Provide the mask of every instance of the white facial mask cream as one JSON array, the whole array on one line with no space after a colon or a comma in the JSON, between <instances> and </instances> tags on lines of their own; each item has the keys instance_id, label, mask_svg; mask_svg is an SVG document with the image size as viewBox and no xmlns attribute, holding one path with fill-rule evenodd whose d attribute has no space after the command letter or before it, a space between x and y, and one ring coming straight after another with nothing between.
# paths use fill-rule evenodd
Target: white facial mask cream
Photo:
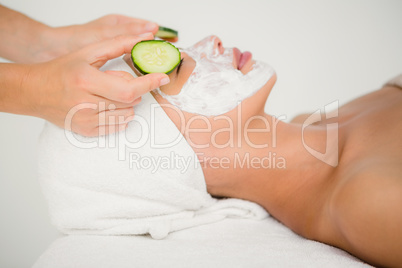
<instances>
[{"instance_id":1,"label":"white facial mask cream","mask_svg":"<svg viewBox=\"0 0 402 268\"><path fill-rule=\"evenodd\" d=\"M195 45L187 49L182 50L195 60L196 65L192 73L178 95L167 95L157 88L157 92L172 104L184 111L207 116L214 116L223 114L235 108L240 102L256 93L273 76L274 72L273 68L267 64L261 62L257 62L253 65L253 69L246 74L244 74L233 66L233 49L225 49L224 53L220 54L214 47L215 37L207 37Z\"/></svg>"}]
</instances>

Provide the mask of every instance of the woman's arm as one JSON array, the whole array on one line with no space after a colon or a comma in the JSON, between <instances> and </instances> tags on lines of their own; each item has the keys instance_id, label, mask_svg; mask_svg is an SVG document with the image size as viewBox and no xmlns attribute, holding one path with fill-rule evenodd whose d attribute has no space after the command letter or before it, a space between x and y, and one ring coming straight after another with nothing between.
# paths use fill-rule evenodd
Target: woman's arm
<instances>
[{"instance_id":1,"label":"woman's arm","mask_svg":"<svg viewBox=\"0 0 402 268\"><path fill-rule=\"evenodd\" d=\"M158 24L145 20L118 15L108 15L85 24L60 27L51 27L30 18L20 13L0 5L0 46L0 56L18 63L37 63L51 60L58 57L75 51L90 44L96 43L122 35L137 35L147 33L156 33L158 29Z\"/></svg>"},{"instance_id":2,"label":"woman's arm","mask_svg":"<svg viewBox=\"0 0 402 268\"><path fill-rule=\"evenodd\" d=\"M133 106L140 101L140 96L153 89L169 82L168 75L160 73L155 73L136 78L125 72L103 72L98 69L109 60L130 52L133 45L140 41L153 38L152 33L141 37L123 36L90 45L73 53L55 59L47 62L35 64L24 64L6 63L0 64L0 112L5 112L29 115L40 117L49 121L56 125L86 136L98 136L124 129L134 114Z\"/></svg>"},{"instance_id":3,"label":"woman's arm","mask_svg":"<svg viewBox=\"0 0 402 268\"><path fill-rule=\"evenodd\" d=\"M140 41L153 38L152 32L156 32L158 28L157 24L143 20L117 15L109 15L83 25L76 25L54 28L45 25L17 12L0 5L0 56L16 62L0 64L0 112L5 112L35 116L43 118L57 125L86 136L97 136L124 129L134 113L132 106L140 101L140 96L153 89L169 82L169 78L164 74L150 74L136 79L126 72L102 72L98 70L106 61L129 53L134 44ZM66 119L66 115L70 115L71 122ZM81 105L87 105L85 110Z\"/></svg>"},{"instance_id":4,"label":"woman's arm","mask_svg":"<svg viewBox=\"0 0 402 268\"><path fill-rule=\"evenodd\" d=\"M49 27L26 16L20 13L0 5L0 39L2 40L0 43L0 56L16 62L33 62L40 61L40 59L44 57L42 54L43 48L48 46L50 31L50 27Z\"/></svg>"}]
</instances>

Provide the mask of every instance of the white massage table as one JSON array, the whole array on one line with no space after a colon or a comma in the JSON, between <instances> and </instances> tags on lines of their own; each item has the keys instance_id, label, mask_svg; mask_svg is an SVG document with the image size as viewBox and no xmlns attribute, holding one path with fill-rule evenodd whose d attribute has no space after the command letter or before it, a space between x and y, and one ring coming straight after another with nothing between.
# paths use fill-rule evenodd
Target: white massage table
<instances>
[{"instance_id":1,"label":"white massage table","mask_svg":"<svg viewBox=\"0 0 402 268\"><path fill-rule=\"evenodd\" d=\"M172 233L166 239L155 240L148 236L92 236L82 235L65 236L58 239L40 256L33 268L62 268L66 267L83 268L94 268L157 267L372 267L339 249L300 237L274 219L270 217L260 221L240 219L229 219Z\"/></svg>"}]
</instances>

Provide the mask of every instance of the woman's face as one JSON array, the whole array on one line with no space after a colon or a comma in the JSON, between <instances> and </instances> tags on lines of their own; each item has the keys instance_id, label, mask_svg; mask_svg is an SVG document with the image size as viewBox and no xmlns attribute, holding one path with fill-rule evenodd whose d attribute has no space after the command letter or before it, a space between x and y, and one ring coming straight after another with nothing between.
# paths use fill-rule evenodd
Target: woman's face
<instances>
[{"instance_id":1,"label":"woman's face","mask_svg":"<svg viewBox=\"0 0 402 268\"><path fill-rule=\"evenodd\" d=\"M231 62L234 70L239 70L242 74L246 74L253 69L251 68L255 62L252 58L251 53L247 51L242 54L238 48L224 48L221 41L218 37L214 36L210 36L195 44L192 48L198 48L205 47L205 43L209 43L212 45L206 48L213 49L212 54L216 54L220 55L224 54L225 50L232 50L233 57ZM179 67L169 74L170 79L170 83L166 85L161 87L161 91L169 95L174 95L178 94L193 72L197 62L184 51L182 50L181 54L182 56L182 61Z\"/></svg>"},{"instance_id":2,"label":"woman's face","mask_svg":"<svg viewBox=\"0 0 402 268\"><path fill-rule=\"evenodd\" d=\"M214 116L206 116L199 113L189 112L171 103L168 97L180 94L183 89L194 74L196 70L197 59L192 58L184 49L182 54L183 60L180 66L169 75L171 82L167 85L160 88L161 94L154 92L152 94L189 143L197 153L201 151L204 153L219 153L215 150L211 150L211 148L222 148L222 146L216 146L213 144L230 144L234 140L236 144L245 138L242 130L255 117L254 123L258 124L259 119L265 116L264 107L267 99L276 81L276 74L272 73L267 77L262 77L267 81L252 95L242 100L240 104L224 113ZM225 49L222 45L221 40L215 36L211 36L195 44L192 48L205 48L203 42L210 42L212 51L218 58L221 55L232 55L229 61L230 69L227 62L223 62L228 69L227 72L231 71L246 75L252 72L256 62L251 58L251 53L247 52L241 53L237 48L231 49ZM195 55L195 57L202 57L204 52L200 49L200 55ZM201 144L213 145L212 147L197 146ZM202 88L200 88L200 95L196 97L202 99ZM219 58L215 63L210 64L219 64ZM219 104L224 105L224 101Z\"/></svg>"},{"instance_id":3,"label":"woman's face","mask_svg":"<svg viewBox=\"0 0 402 268\"><path fill-rule=\"evenodd\" d=\"M170 83L161 87L158 92L152 92L153 96L163 108L166 113L195 150L194 144L205 143L209 143L212 137L219 139L223 143L234 137L228 132L225 133L219 132L223 129L231 129L232 132L238 133L237 129L241 126L247 123L250 118L264 115L264 108L266 100L276 81L276 75L271 68L267 68L268 73L263 71L255 74L262 76L255 79L262 79L264 82L253 94L235 103L235 107L215 116L206 116L201 113L189 112L172 102L171 97L179 96L187 86L197 86L188 82L190 78L197 75L196 65L204 58L207 59L201 64L209 65L218 69L222 67L227 75L235 75L239 78L246 76L252 72L257 62L253 60L250 52L241 53L237 48L224 48L220 39L215 36L209 36L188 49L182 51L182 61L179 67L169 74L170 79ZM199 91L192 101L205 100L204 96L205 92L203 88L198 88ZM238 88L236 89L248 91L248 83L246 83L244 88ZM219 100L218 105L223 106L227 100ZM210 73L207 72L203 74L214 76L213 69ZM200 77L207 80L209 77ZM214 136L216 132L222 133ZM218 87L217 92L222 88ZM228 94L233 93L229 90ZM246 80L246 82L254 82ZM131 68L134 68L131 63Z\"/></svg>"},{"instance_id":4,"label":"woman's face","mask_svg":"<svg viewBox=\"0 0 402 268\"><path fill-rule=\"evenodd\" d=\"M185 112L208 116L218 116L226 113L238 106L240 102L254 95L274 76L274 69L265 63L254 61L250 52L241 53L239 49L235 48L224 48L220 39L215 36L209 36L192 46L186 49L181 49L182 56L182 60L180 64L170 75L170 84L160 87L156 92L169 102Z\"/></svg>"}]
</instances>

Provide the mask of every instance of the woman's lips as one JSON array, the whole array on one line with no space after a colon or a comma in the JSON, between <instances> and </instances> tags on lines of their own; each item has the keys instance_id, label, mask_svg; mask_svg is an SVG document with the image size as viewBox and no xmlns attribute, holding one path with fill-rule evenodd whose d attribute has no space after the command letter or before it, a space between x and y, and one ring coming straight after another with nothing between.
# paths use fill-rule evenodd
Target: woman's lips
<instances>
[{"instance_id":1,"label":"woman's lips","mask_svg":"<svg viewBox=\"0 0 402 268\"><path fill-rule=\"evenodd\" d=\"M241 70L246 63L251 60L252 56L252 54L250 52L246 51L247 52L243 52L241 55L238 67L239 70Z\"/></svg>"},{"instance_id":2,"label":"woman's lips","mask_svg":"<svg viewBox=\"0 0 402 268\"><path fill-rule=\"evenodd\" d=\"M241 53L239 49L234 47L233 52L237 67L238 70L241 70L246 63L252 59L252 54L249 52L248 51Z\"/></svg>"}]
</instances>

